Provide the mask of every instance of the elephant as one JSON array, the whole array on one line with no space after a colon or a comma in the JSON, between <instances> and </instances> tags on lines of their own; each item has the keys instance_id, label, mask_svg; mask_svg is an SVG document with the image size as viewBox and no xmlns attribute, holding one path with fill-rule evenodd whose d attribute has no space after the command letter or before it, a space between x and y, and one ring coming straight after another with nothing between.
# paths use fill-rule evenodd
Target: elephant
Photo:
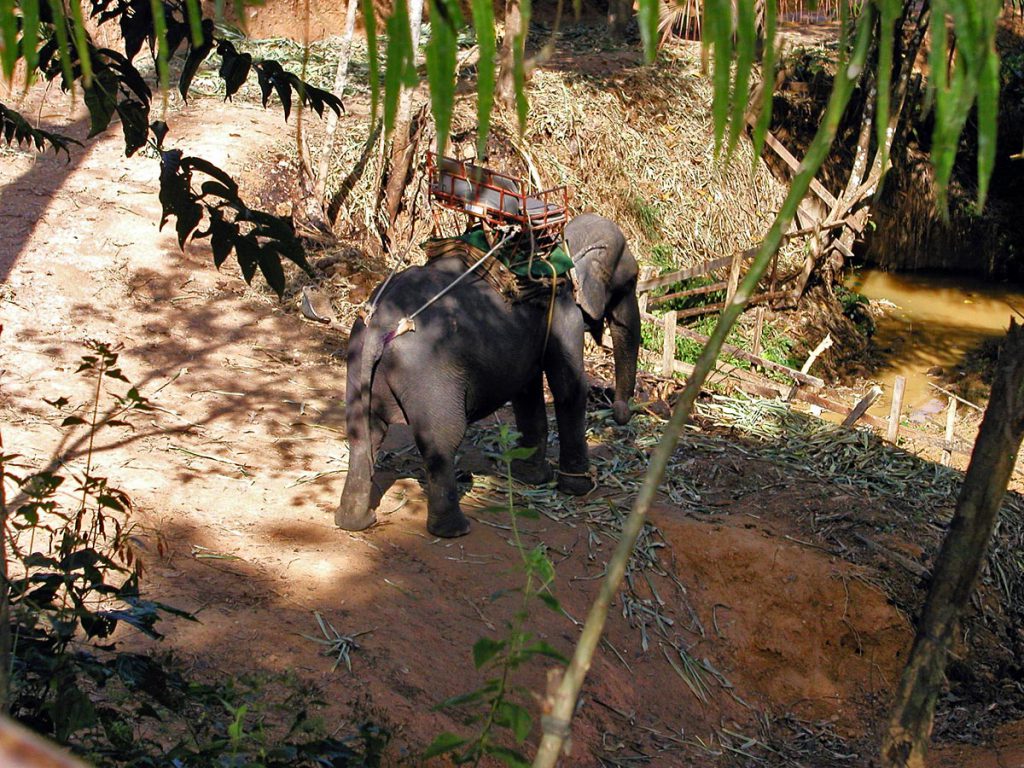
<instances>
[{"instance_id":1,"label":"elephant","mask_svg":"<svg viewBox=\"0 0 1024 768\"><path fill-rule=\"evenodd\" d=\"M517 480L535 485L552 480L553 471L545 456L548 429L543 390L544 375L553 395L560 444L558 489L579 496L592 490L585 432L586 381L583 366L583 317L575 302L570 282L564 280L553 299L551 290L533 299L512 303L475 271L451 286L468 268L458 256L441 256L398 273L374 294L376 303L367 319L354 322L347 351L346 417L350 457L349 470L334 521L340 528L359 531L375 523L376 513L369 507L374 461L389 424L408 423L426 467L427 529L433 535L450 538L467 534L471 525L459 507L454 458L469 423L487 416L511 400L522 446L535 449L528 458L513 460L512 471Z\"/></svg>"},{"instance_id":2,"label":"elephant","mask_svg":"<svg viewBox=\"0 0 1024 768\"><path fill-rule=\"evenodd\" d=\"M574 264L578 286L577 302L583 313L587 329L600 345L605 322L609 327L612 339L615 370L615 383L613 413L616 422L622 426L632 418L629 403L635 389L638 354L641 340L640 312L636 292L639 268L622 231L614 222L594 213L583 213L569 221L564 230L564 240Z\"/></svg>"}]
</instances>

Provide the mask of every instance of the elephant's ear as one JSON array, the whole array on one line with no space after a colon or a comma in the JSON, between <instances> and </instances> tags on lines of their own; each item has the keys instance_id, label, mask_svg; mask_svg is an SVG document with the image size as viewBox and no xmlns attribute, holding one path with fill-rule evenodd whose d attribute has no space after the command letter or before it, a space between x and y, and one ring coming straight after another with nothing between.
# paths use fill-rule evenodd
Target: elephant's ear
<instances>
[{"instance_id":1,"label":"elephant's ear","mask_svg":"<svg viewBox=\"0 0 1024 768\"><path fill-rule=\"evenodd\" d=\"M588 325L600 327L603 321L609 298L607 287L599 274L600 270L592 269L593 265L583 263L576 267L578 288L576 300L587 319Z\"/></svg>"}]
</instances>

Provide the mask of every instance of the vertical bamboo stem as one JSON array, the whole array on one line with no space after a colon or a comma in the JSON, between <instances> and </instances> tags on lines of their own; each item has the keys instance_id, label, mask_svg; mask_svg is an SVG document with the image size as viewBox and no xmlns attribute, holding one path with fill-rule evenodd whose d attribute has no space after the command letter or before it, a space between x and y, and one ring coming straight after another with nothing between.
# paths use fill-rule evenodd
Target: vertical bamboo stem
<instances>
[{"instance_id":1,"label":"vertical bamboo stem","mask_svg":"<svg viewBox=\"0 0 1024 768\"><path fill-rule=\"evenodd\" d=\"M753 356L761 356L762 339L765 311L764 305L759 305L756 310L755 315L755 326L752 349Z\"/></svg>"},{"instance_id":2,"label":"vertical bamboo stem","mask_svg":"<svg viewBox=\"0 0 1024 768\"><path fill-rule=\"evenodd\" d=\"M955 437L955 421L957 406L957 399L951 396L948 403L945 434L945 444L941 460L942 466L950 466L952 459L953 442Z\"/></svg>"},{"instance_id":3,"label":"vertical bamboo stem","mask_svg":"<svg viewBox=\"0 0 1024 768\"><path fill-rule=\"evenodd\" d=\"M886 440L892 443L896 443L898 436L903 410L903 405L905 393L906 379L904 376L896 376L893 391Z\"/></svg>"},{"instance_id":4,"label":"vertical bamboo stem","mask_svg":"<svg viewBox=\"0 0 1024 768\"><path fill-rule=\"evenodd\" d=\"M672 377L673 372L676 348L676 336L677 312L674 310L665 313L663 320L663 344L662 373L667 377Z\"/></svg>"}]
</instances>

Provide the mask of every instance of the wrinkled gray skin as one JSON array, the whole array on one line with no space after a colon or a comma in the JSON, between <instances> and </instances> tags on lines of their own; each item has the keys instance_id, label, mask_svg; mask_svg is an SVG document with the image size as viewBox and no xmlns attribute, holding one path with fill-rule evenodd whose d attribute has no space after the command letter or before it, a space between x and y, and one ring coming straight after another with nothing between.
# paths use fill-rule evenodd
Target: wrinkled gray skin
<instances>
[{"instance_id":1,"label":"wrinkled gray skin","mask_svg":"<svg viewBox=\"0 0 1024 768\"><path fill-rule=\"evenodd\" d=\"M636 293L638 265L620 228L612 221L593 213L586 213L572 219L565 227L564 238L575 265L579 288L577 302L582 310L587 329L599 344L606 322L612 338L615 373L614 418L618 424L625 424L632 418L628 403L635 390L637 359L641 338L640 313Z\"/></svg>"},{"instance_id":2,"label":"wrinkled gray skin","mask_svg":"<svg viewBox=\"0 0 1024 768\"><path fill-rule=\"evenodd\" d=\"M346 530L363 530L377 520L370 503L374 458L390 423L409 423L425 464L429 533L450 538L468 533L470 525L459 506L454 459L468 424L489 414L511 400L523 446L536 448L531 458L513 461L513 475L522 482L537 484L549 481L553 472L545 456L547 429L542 377L546 375L553 396L560 441L558 488L573 495L592 490L585 437L586 380L583 369L583 319L568 286L557 295L548 334L548 296L512 305L482 279L472 274L415 318L415 331L387 340L400 321L451 284L467 267L457 258L437 258L427 266L411 268L395 275L366 325L359 319L352 328L347 355L347 427L350 456L348 474L334 521Z\"/></svg>"}]
</instances>

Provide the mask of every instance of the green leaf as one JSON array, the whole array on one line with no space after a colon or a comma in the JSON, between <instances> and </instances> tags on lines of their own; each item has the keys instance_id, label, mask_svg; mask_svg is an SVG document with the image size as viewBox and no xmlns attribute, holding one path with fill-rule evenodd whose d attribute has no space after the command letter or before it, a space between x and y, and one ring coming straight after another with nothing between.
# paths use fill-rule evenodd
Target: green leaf
<instances>
[{"instance_id":1,"label":"green leaf","mask_svg":"<svg viewBox=\"0 0 1024 768\"><path fill-rule=\"evenodd\" d=\"M462 738L450 732L441 732L431 743L422 754L422 759L426 760L446 753L456 749L467 743L467 739Z\"/></svg>"},{"instance_id":2,"label":"green leaf","mask_svg":"<svg viewBox=\"0 0 1024 768\"><path fill-rule=\"evenodd\" d=\"M977 163L978 185L976 210L980 214L985 204L989 188L989 182L994 168L997 148L997 129L999 90L999 59L993 45L985 51L985 58L982 70L979 74L977 98L978 126L978 154Z\"/></svg>"},{"instance_id":3,"label":"green leaf","mask_svg":"<svg viewBox=\"0 0 1024 768\"><path fill-rule=\"evenodd\" d=\"M259 255L259 266L268 284L275 292L279 298L282 297L286 286L286 281L279 255L271 245L267 244L260 248Z\"/></svg>"},{"instance_id":4,"label":"green leaf","mask_svg":"<svg viewBox=\"0 0 1024 768\"><path fill-rule=\"evenodd\" d=\"M518 446L504 451L502 455L503 460L510 462L514 460L524 460L532 456L537 450L537 446Z\"/></svg>"},{"instance_id":5,"label":"green leaf","mask_svg":"<svg viewBox=\"0 0 1024 768\"><path fill-rule=\"evenodd\" d=\"M735 68L735 80L732 91L732 109L726 155L729 156L734 150L745 124L745 116L749 98L749 84L754 61L756 40L756 23L753 0L738 0L737 5L737 58Z\"/></svg>"},{"instance_id":6,"label":"green leaf","mask_svg":"<svg viewBox=\"0 0 1024 768\"><path fill-rule=\"evenodd\" d=\"M526 519L540 519L540 513L535 509L531 507L513 507L510 512L514 517Z\"/></svg>"},{"instance_id":7,"label":"green leaf","mask_svg":"<svg viewBox=\"0 0 1024 768\"><path fill-rule=\"evenodd\" d=\"M103 67L90 81L92 85L86 85L84 91L84 98L85 104L90 114L90 131L87 137L92 138L107 128L117 107L118 85L118 78L112 70Z\"/></svg>"},{"instance_id":8,"label":"green leaf","mask_svg":"<svg viewBox=\"0 0 1024 768\"><path fill-rule=\"evenodd\" d=\"M524 648L524 653L535 655L542 655L559 661L567 665L570 661L559 651L545 641L539 640Z\"/></svg>"},{"instance_id":9,"label":"green leaf","mask_svg":"<svg viewBox=\"0 0 1024 768\"><path fill-rule=\"evenodd\" d=\"M473 645L473 659L475 668L479 669L492 659L506 647L505 641L497 641L483 636Z\"/></svg>"},{"instance_id":10,"label":"green leaf","mask_svg":"<svg viewBox=\"0 0 1024 768\"><path fill-rule=\"evenodd\" d=\"M456 0L430 0L431 33L426 50L426 62L431 101L431 108L435 121L437 140L437 153L443 156L449 136L455 92L455 74L458 30L463 26L462 16Z\"/></svg>"},{"instance_id":11,"label":"green leaf","mask_svg":"<svg viewBox=\"0 0 1024 768\"><path fill-rule=\"evenodd\" d=\"M33 81L38 60L38 51L40 20L40 0L26 0L20 4L22 12L22 55L25 60L29 85Z\"/></svg>"},{"instance_id":12,"label":"green leaf","mask_svg":"<svg viewBox=\"0 0 1024 768\"><path fill-rule=\"evenodd\" d=\"M68 35L68 25L65 15L63 4L60 0L48 0L56 34L62 74L67 87L73 87L74 77Z\"/></svg>"},{"instance_id":13,"label":"green leaf","mask_svg":"<svg viewBox=\"0 0 1024 768\"><path fill-rule=\"evenodd\" d=\"M477 117L478 121L477 136L477 157L486 157L486 144L494 101L496 44L493 3L489 0L472 0L471 7L474 28L476 33L479 55L477 70Z\"/></svg>"},{"instance_id":14,"label":"green leaf","mask_svg":"<svg viewBox=\"0 0 1024 768\"><path fill-rule=\"evenodd\" d=\"M0 70L6 80L10 81L13 75L19 49L17 36L18 30L18 24L13 0L0 0Z\"/></svg>"},{"instance_id":15,"label":"green leaf","mask_svg":"<svg viewBox=\"0 0 1024 768\"><path fill-rule=\"evenodd\" d=\"M532 726L532 718L528 710L512 701L504 700L497 707L496 718L500 723L511 730L517 742L522 743L529 734Z\"/></svg>"},{"instance_id":16,"label":"green leaf","mask_svg":"<svg viewBox=\"0 0 1024 768\"><path fill-rule=\"evenodd\" d=\"M91 47L88 42L87 33L81 7L80 0L69 0L72 22L71 26L75 40L78 58L80 63L83 86L88 89L92 85L93 75L93 70L91 58Z\"/></svg>"},{"instance_id":17,"label":"green leaf","mask_svg":"<svg viewBox=\"0 0 1024 768\"><path fill-rule=\"evenodd\" d=\"M513 43L513 77L518 125L520 134L525 132L528 109L528 103L525 90L525 45L531 17L531 0L520 0L521 30L516 36Z\"/></svg>"},{"instance_id":18,"label":"green leaf","mask_svg":"<svg viewBox=\"0 0 1024 768\"><path fill-rule=\"evenodd\" d=\"M497 758L507 766L511 768L530 768L530 764L524 755L514 750L497 745L488 745L487 750L488 754Z\"/></svg>"},{"instance_id":19,"label":"green leaf","mask_svg":"<svg viewBox=\"0 0 1024 768\"><path fill-rule=\"evenodd\" d=\"M389 135L394 127L399 99L403 87L415 85L416 79L410 25L406 0L396 0L392 13L386 23L387 45L385 53L384 110L385 135Z\"/></svg>"},{"instance_id":20,"label":"green leaf","mask_svg":"<svg viewBox=\"0 0 1024 768\"><path fill-rule=\"evenodd\" d=\"M166 18L161 0L150 0L150 7L151 17L154 22L154 30L157 43L157 70L159 77L160 89L166 93L169 86L169 73L168 60L173 51L168 52L167 29ZM49 0L54 3L58 0ZM240 18L244 18L243 14Z\"/></svg>"},{"instance_id":21,"label":"green leaf","mask_svg":"<svg viewBox=\"0 0 1024 768\"><path fill-rule=\"evenodd\" d=\"M450 697L435 705L434 710L458 707L473 703L485 698L496 692L498 687L498 680L490 680L478 689L465 693Z\"/></svg>"},{"instance_id":22,"label":"green leaf","mask_svg":"<svg viewBox=\"0 0 1024 768\"><path fill-rule=\"evenodd\" d=\"M729 115L729 99L731 44L731 26L732 12L730 0L705 0L704 13L705 46L710 44L714 46L713 74L713 96L712 111L716 154L720 151Z\"/></svg>"},{"instance_id":23,"label":"green leaf","mask_svg":"<svg viewBox=\"0 0 1024 768\"><path fill-rule=\"evenodd\" d=\"M775 3L765 3L765 20L764 43L761 66L763 84L758 115L753 131L754 155L754 163L758 162L762 152L768 129L771 123L772 112L774 101L774 92L776 53L775 40L777 20L777 8Z\"/></svg>"},{"instance_id":24,"label":"green leaf","mask_svg":"<svg viewBox=\"0 0 1024 768\"><path fill-rule=\"evenodd\" d=\"M535 596L540 600L550 609L561 614L562 610L560 603L556 597L548 592L540 592Z\"/></svg>"},{"instance_id":25,"label":"green leaf","mask_svg":"<svg viewBox=\"0 0 1024 768\"><path fill-rule=\"evenodd\" d=\"M646 62L650 64L654 62L656 56L658 37L658 28L661 0L639 0L638 15L638 20Z\"/></svg>"}]
</instances>

